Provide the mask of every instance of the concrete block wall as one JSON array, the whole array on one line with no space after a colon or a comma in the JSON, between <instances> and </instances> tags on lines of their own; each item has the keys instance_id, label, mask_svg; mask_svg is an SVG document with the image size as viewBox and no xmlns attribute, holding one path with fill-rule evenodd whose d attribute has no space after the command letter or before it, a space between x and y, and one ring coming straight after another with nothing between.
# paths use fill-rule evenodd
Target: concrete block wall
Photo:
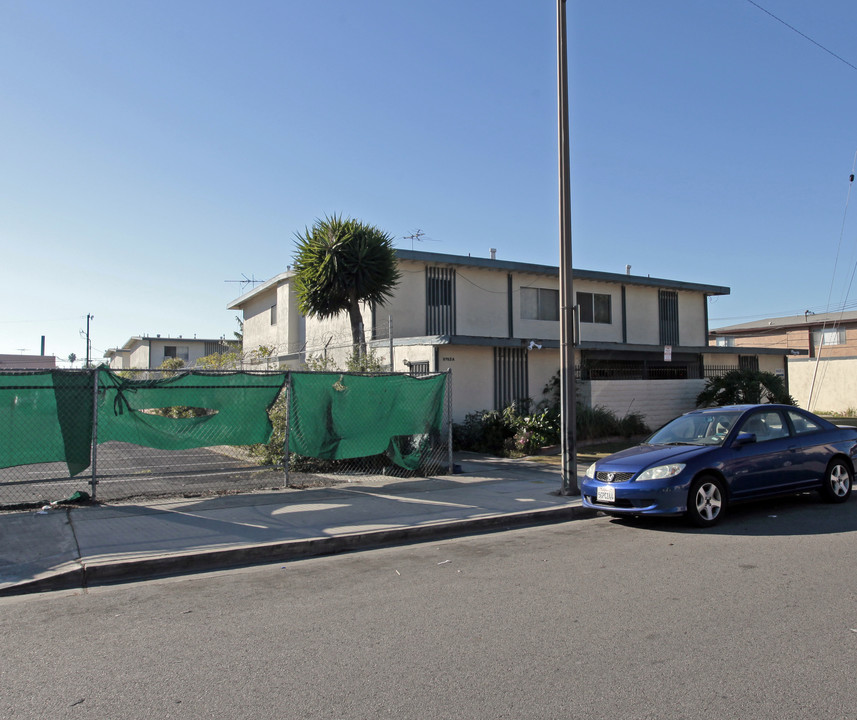
<instances>
[{"instance_id":1,"label":"concrete block wall","mask_svg":"<svg viewBox=\"0 0 857 720\"><path fill-rule=\"evenodd\" d=\"M593 381L589 382L590 405L595 406L602 406L613 411L620 418L632 412L637 412L642 414L647 425L654 430L676 416L694 409L696 396L704 389L705 380L627 380Z\"/></svg>"}]
</instances>

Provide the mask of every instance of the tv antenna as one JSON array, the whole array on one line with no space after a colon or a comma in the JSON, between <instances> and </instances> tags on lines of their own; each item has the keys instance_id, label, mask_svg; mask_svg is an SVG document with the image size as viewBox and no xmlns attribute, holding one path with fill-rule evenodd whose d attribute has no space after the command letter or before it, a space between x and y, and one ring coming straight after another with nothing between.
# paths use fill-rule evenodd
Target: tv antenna
<instances>
[{"instance_id":1,"label":"tv antenna","mask_svg":"<svg viewBox=\"0 0 857 720\"><path fill-rule=\"evenodd\" d=\"M427 237L425 233L420 229L418 229L408 236L403 236L402 239L411 240L412 250L414 249L414 241L423 242L423 240L435 241L434 239Z\"/></svg>"},{"instance_id":2,"label":"tv antenna","mask_svg":"<svg viewBox=\"0 0 857 720\"><path fill-rule=\"evenodd\" d=\"M242 292L247 285L252 285L253 289L258 284L264 282L263 280L257 280L254 274L247 278L246 274L242 273L242 280L226 280L223 282L232 283L240 283Z\"/></svg>"}]
</instances>

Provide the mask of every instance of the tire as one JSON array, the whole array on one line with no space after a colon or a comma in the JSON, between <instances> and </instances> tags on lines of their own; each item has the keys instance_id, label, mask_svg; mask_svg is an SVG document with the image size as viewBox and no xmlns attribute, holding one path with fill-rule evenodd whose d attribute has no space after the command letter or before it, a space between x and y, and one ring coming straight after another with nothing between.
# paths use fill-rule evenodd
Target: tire
<instances>
[{"instance_id":1,"label":"tire","mask_svg":"<svg viewBox=\"0 0 857 720\"><path fill-rule=\"evenodd\" d=\"M687 517L690 523L697 527L710 527L716 524L725 515L727 503L725 490L722 481L711 475L698 477L691 485L688 496L687 511Z\"/></svg>"},{"instance_id":2,"label":"tire","mask_svg":"<svg viewBox=\"0 0 857 720\"><path fill-rule=\"evenodd\" d=\"M853 479L853 472L849 462L841 458L834 458L829 464L825 472L821 492L822 497L825 501L833 503L842 503L848 500L851 494Z\"/></svg>"}]
</instances>

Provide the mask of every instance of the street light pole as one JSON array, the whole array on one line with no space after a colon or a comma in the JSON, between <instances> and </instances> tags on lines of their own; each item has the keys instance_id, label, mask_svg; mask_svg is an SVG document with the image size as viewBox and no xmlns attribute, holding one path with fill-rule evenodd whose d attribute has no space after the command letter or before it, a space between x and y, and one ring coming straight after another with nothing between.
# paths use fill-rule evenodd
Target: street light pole
<instances>
[{"instance_id":1,"label":"street light pole","mask_svg":"<svg viewBox=\"0 0 857 720\"><path fill-rule=\"evenodd\" d=\"M574 326L574 309L572 279L570 172L567 43L566 20L566 0L557 0L557 47L559 170L560 266L559 270L560 304L560 382L562 495L578 495L576 451L575 446L576 424L575 389Z\"/></svg>"}]
</instances>

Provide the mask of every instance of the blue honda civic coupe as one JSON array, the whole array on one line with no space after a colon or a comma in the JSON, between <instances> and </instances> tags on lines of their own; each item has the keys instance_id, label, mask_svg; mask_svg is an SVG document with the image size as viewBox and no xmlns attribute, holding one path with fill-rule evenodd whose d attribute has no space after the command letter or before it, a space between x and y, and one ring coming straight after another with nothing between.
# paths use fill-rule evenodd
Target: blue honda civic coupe
<instances>
[{"instance_id":1,"label":"blue honda civic coupe","mask_svg":"<svg viewBox=\"0 0 857 720\"><path fill-rule=\"evenodd\" d=\"M793 406L762 404L699 409L683 415L668 423L641 444L599 460L589 467L581 484L582 505L614 516L685 515L692 524L701 527L711 526L723 518L730 503L814 490L831 503L845 502L850 497L857 454L857 428L838 426L813 414Z\"/></svg>"}]
</instances>

